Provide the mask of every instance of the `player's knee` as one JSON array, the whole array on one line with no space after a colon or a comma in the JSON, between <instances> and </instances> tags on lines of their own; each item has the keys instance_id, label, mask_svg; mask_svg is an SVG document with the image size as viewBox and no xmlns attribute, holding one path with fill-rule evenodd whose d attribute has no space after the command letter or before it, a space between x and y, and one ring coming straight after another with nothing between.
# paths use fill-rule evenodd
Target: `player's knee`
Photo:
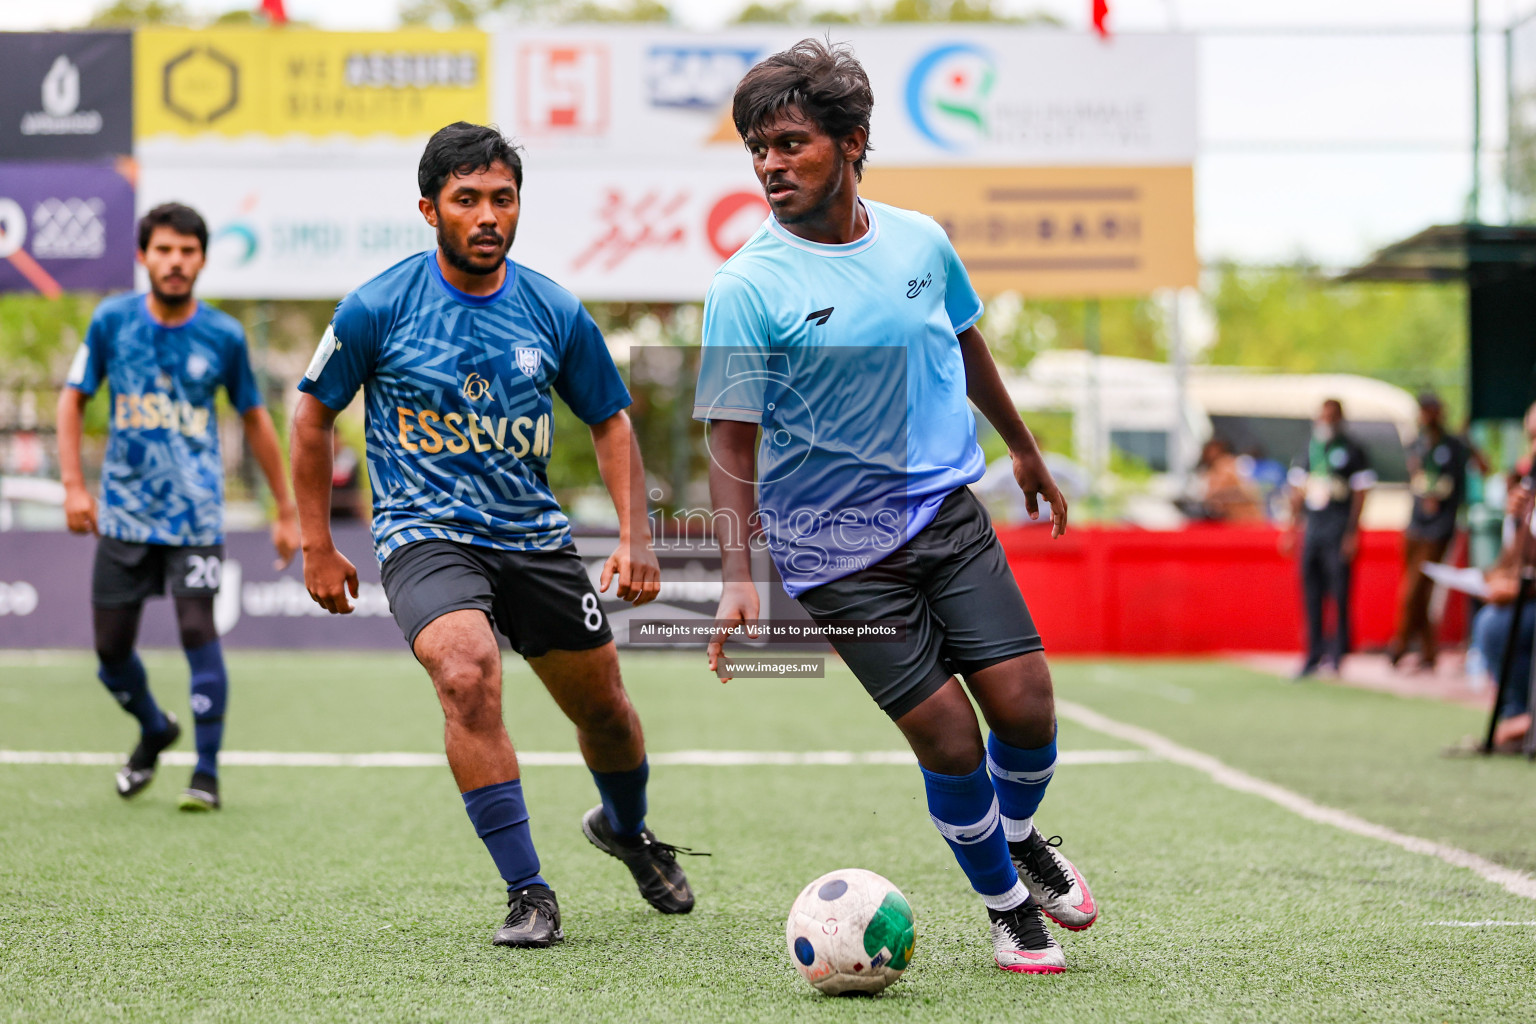
<instances>
[{"instance_id":1,"label":"player's knee","mask_svg":"<svg viewBox=\"0 0 1536 1024\"><path fill-rule=\"evenodd\" d=\"M456 657L445 662L437 668L433 675L445 716L450 722L472 731L479 731L500 725L499 678L495 675L493 666L488 666L483 659L471 657Z\"/></svg>"},{"instance_id":2,"label":"player's knee","mask_svg":"<svg viewBox=\"0 0 1536 1024\"><path fill-rule=\"evenodd\" d=\"M627 734L632 728L636 717L623 687L615 686L586 701L578 710L579 721L574 724L584 732L603 735Z\"/></svg>"}]
</instances>

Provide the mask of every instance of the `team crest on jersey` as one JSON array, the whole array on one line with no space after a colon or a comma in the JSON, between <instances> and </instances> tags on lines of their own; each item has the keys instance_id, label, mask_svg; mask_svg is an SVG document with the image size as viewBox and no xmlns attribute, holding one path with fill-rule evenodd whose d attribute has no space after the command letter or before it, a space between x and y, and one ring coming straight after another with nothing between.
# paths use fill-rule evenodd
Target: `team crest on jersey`
<instances>
[{"instance_id":1,"label":"team crest on jersey","mask_svg":"<svg viewBox=\"0 0 1536 1024\"><path fill-rule=\"evenodd\" d=\"M525 375L532 377L537 374L542 364L542 351L537 348L520 347L515 349L516 362L518 367Z\"/></svg>"},{"instance_id":2,"label":"team crest on jersey","mask_svg":"<svg viewBox=\"0 0 1536 1024\"><path fill-rule=\"evenodd\" d=\"M188 358L186 368L188 375L195 379L200 379L206 374L209 368L209 363L206 357L199 353L193 353Z\"/></svg>"}]
</instances>

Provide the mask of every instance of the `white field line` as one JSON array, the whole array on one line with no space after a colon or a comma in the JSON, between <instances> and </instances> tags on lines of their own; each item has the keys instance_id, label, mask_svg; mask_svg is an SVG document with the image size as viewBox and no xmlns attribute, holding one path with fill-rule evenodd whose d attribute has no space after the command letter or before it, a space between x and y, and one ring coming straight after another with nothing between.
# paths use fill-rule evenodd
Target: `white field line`
<instances>
[{"instance_id":1,"label":"white field line","mask_svg":"<svg viewBox=\"0 0 1536 1024\"><path fill-rule=\"evenodd\" d=\"M1080 704L1058 700L1055 707L1059 716L1108 736L1134 743L1165 761L1199 770L1218 783L1233 790L1263 797L1305 818L1361 836L1380 840L1414 853L1435 857L1454 866L1466 868L1517 896L1536 900L1536 878L1517 870L1501 866L1469 851L1402 833L1338 809L1323 805L1284 787L1260 779L1229 766L1215 758L1183 746L1155 732L1108 718Z\"/></svg>"},{"instance_id":2,"label":"white field line","mask_svg":"<svg viewBox=\"0 0 1536 1024\"><path fill-rule=\"evenodd\" d=\"M813 751L807 752L696 750L649 754L652 765L689 766L915 765L915 760L910 751ZM218 758L224 766L283 767L445 767L447 763L443 754L408 752L359 753L355 754L307 752L223 751ZM125 757L122 753L0 750L0 765L120 765ZM1136 763L1156 759L1143 750L1083 750L1061 752L1060 765L1106 765ZM519 763L530 766L579 767L585 765L578 752L518 752ZM192 752L171 751L162 755L161 762L169 766L193 766L197 757Z\"/></svg>"},{"instance_id":3,"label":"white field line","mask_svg":"<svg viewBox=\"0 0 1536 1024\"><path fill-rule=\"evenodd\" d=\"M1499 919L1487 919L1479 921L1445 921L1427 922L1428 925L1433 926L1476 928L1501 926L1520 927L1536 927L1536 921L1523 921Z\"/></svg>"}]
</instances>

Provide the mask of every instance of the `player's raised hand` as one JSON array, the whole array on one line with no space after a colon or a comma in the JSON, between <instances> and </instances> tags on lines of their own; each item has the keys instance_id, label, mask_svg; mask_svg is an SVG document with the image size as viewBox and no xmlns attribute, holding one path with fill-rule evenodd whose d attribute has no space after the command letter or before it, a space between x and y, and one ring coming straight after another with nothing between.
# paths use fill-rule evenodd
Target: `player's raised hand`
<instances>
[{"instance_id":1,"label":"player's raised hand","mask_svg":"<svg viewBox=\"0 0 1536 1024\"><path fill-rule=\"evenodd\" d=\"M637 607L654 600L659 594L661 583L659 564L648 543L637 549L631 544L621 543L605 562L600 576L599 591L605 594L614 578L619 582L615 592L616 597Z\"/></svg>"},{"instance_id":2,"label":"player's raised hand","mask_svg":"<svg viewBox=\"0 0 1536 1024\"><path fill-rule=\"evenodd\" d=\"M758 635L755 626L746 624L755 622L759 616L760 602L756 587L750 582L725 584L715 617L717 628L707 648L708 664L711 672L717 672L725 643L729 635L745 625L747 635L754 638ZM721 677L721 683L730 682L731 676Z\"/></svg>"},{"instance_id":3,"label":"player's raised hand","mask_svg":"<svg viewBox=\"0 0 1536 1024\"><path fill-rule=\"evenodd\" d=\"M1037 450L1030 453L1011 453L1015 479L1025 496L1026 510L1032 520L1039 520L1039 500L1043 498L1050 506L1052 530L1052 539L1059 538L1066 530L1068 513L1066 500L1057 486L1041 454Z\"/></svg>"},{"instance_id":4,"label":"player's raised hand","mask_svg":"<svg viewBox=\"0 0 1536 1024\"><path fill-rule=\"evenodd\" d=\"M296 513L291 512L285 515L281 513L271 526L271 539L278 556L273 567L278 570L284 569L289 565L300 546L301 535Z\"/></svg>"},{"instance_id":5,"label":"player's raised hand","mask_svg":"<svg viewBox=\"0 0 1536 1024\"><path fill-rule=\"evenodd\" d=\"M96 499L85 487L69 487L66 491L63 507L65 512L68 529L74 533L85 534L97 534Z\"/></svg>"},{"instance_id":6,"label":"player's raised hand","mask_svg":"<svg viewBox=\"0 0 1536 1024\"><path fill-rule=\"evenodd\" d=\"M311 597L321 606L333 614L348 614L355 608L348 597L357 598L359 591L359 581L355 566L332 546L325 549L305 550L303 559L305 584Z\"/></svg>"}]
</instances>

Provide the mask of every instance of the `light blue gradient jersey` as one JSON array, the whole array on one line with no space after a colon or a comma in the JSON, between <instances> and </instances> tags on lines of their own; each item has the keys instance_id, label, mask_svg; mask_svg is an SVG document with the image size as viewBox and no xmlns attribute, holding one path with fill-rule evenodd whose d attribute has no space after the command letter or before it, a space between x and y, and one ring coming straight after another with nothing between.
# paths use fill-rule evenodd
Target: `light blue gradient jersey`
<instances>
[{"instance_id":1,"label":"light blue gradient jersey","mask_svg":"<svg viewBox=\"0 0 1536 1024\"><path fill-rule=\"evenodd\" d=\"M629 406L631 399L596 325L575 296L546 277L508 260L505 284L488 297L465 294L445 281L434 250L408 257L343 298L299 388L338 411L363 387L375 548L380 560L407 542L433 538L513 551L552 550L571 544L568 521L547 484L547 466L553 442L552 388L586 424L599 423Z\"/></svg>"},{"instance_id":2,"label":"light blue gradient jersey","mask_svg":"<svg viewBox=\"0 0 1536 1024\"><path fill-rule=\"evenodd\" d=\"M820 245L795 236L771 218L717 271L706 298L700 371L693 415L696 419L752 421L762 426L757 462L759 517L770 551L791 597L874 564L929 525L946 495L982 477L985 467L970 406L957 334L974 324L984 308L942 227L925 215L862 199L871 224L864 237L844 245Z\"/></svg>"},{"instance_id":3,"label":"light blue gradient jersey","mask_svg":"<svg viewBox=\"0 0 1536 1024\"><path fill-rule=\"evenodd\" d=\"M107 299L96 308L84 342L70 367L67 386L92 396L105 381L110 392L109 435L102 470L102 488L98 527L101 534L124 541L177 546L205 546L223 542L223 476L215 402L217 390L224 387L232 405L242 414L263 403L249 360L242 326L233 318L200 302L189 320L173 328L160 325L149 313L146 295L130 293Z\"/></svg>"}]
</instances>

